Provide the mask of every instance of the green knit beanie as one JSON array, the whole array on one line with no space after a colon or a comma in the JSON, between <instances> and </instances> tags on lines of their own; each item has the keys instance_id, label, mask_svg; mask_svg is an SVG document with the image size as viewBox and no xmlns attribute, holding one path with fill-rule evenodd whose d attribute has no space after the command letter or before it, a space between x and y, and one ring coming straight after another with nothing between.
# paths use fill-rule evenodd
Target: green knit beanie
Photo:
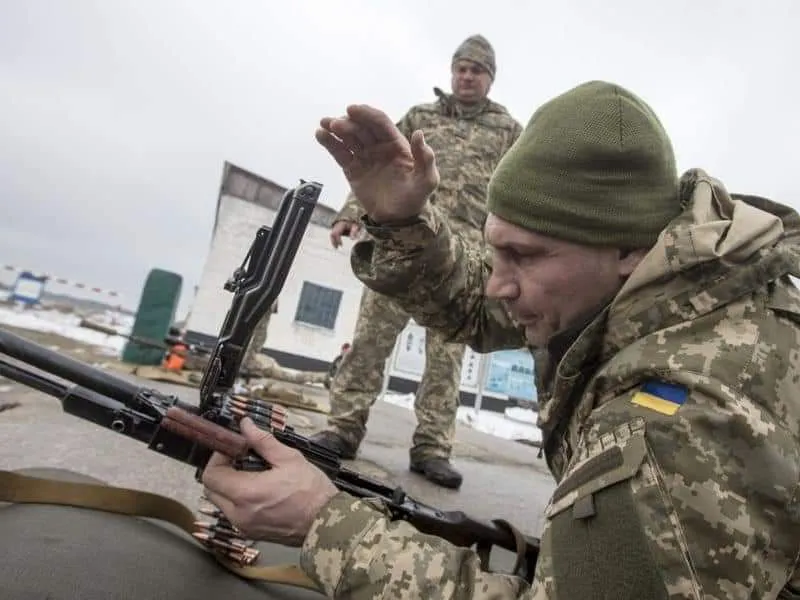
<instances>
[{"instance_id":1,"label":"green knit beanie","mask_svg":"<svg viewBox=\"0 0 800 600\"><path fill-rule=\"evenodd\" d=\"M663 228L680 212L677 169L671 143L658 118L648 105L632 93L617 85L599 81L592 81L578 86L547 102L535 112L520 137L499 163L488 185L488 210L502 219L545 235L588 245L606 245L630 249L652 247Z\"/></svg>"},{"instance_id":2,"label":"green knit beanie","mask_svg":"<svg viewBox=\"0 0 800 600\"><path fill-rule=\"evenodd\" d=\"M461 59L469 60L482 66L489 74L493 81L496 74L496 61L494 49L488 40L480 34L476 34L469 37L460 44L454 53L451 62L451 66Z\"/></svg>"}]
</instances>

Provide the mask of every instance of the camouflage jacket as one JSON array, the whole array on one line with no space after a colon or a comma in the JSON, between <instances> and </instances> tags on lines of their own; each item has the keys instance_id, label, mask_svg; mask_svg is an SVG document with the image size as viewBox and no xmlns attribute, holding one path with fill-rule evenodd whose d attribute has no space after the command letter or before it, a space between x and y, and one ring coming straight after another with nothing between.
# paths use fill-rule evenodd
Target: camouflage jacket
<instances>
[{"instance_id":1,"label":"camouflage jacket","mask_svg":"<svg viewBox=\"0 0 800 600\"><path fill-rule=\"evenodd\" d=\"M468 110L438 88L433 88L438 97L437 102L415 105L396 123L399 129L409 140L414 130L423 130L427 144L434 150L441 182L430 199L449 220L451 228L458 231L471 230L480 234L486 217L486 191L491 174L502 157L521 134L522 127L509 113L505 107L489 99L475 109ZM351 192L334 220L359 220L364 212Z\"/></svg>"},{"instance_id":2,"label":"camouflage jacket","mask_svg":"<svg viewBox=\"0 0 800 600\"><path fill-rule=\"evenodd\" d=\"M542 545L533 586L508 576L481 572L474 552L419 533L405 523L390 522L374 504L339 493L318 515L301 551L301 566L330 596L357 598L551 598L688 599L777 598L798 598L800 535L800 393L800 294L788 275L798 276L800 219L793 210L761 198L730 195L719 182L696 169L682 178L683 212L666 229L612 302L580 333L556 365L536 362L545 456L558 484L546 509ZM481 294L489 268L478 252L452 235L435 209L426 209L418 223L395 229L370 228L371 238L354 246L351 262L358 277L368 286L395 298L420 324L442 329L481 352L522 346L523 338L500 305Z\"/></svg>"}]
</instances>

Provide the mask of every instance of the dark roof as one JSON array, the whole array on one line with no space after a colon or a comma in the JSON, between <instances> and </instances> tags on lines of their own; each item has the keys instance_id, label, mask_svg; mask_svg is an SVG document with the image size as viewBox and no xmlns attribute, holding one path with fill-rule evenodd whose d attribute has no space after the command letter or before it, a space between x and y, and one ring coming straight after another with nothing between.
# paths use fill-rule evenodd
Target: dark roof
<instances>
[{"instance_id":1,"label":"dark roof","mask_svg":"<svg viewBox=\"0 0 800 600\"><path fill-rule=\"evenodd\" d=\"M262 206L276 211L287 188L226 161L224 166L217 207L217 213L219 209L219 199L224 193ZM311 217L311 222L321 227L330 228L337 211L323 204L318 203Z\"/></svg>"}]
</instances>

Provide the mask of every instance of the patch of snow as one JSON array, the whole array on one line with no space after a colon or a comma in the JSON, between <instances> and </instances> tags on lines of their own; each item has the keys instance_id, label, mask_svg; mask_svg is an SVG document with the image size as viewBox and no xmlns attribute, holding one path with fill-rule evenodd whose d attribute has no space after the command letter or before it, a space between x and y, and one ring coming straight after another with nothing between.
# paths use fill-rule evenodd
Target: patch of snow
<instances>
[{"instance_id":1,"label":"patch of snow","mask_svg":"<svg viewBox=\"0 0 800 600\"><path fill-rule=\"evenodd\" d=\"M388 392L382 395L382 400L409 410L413 410L414 394L401 394L390 392Z\"/></svg>"},{"instance_id":2,"label":"patch of snow","mask_svg":"<svg viewBox=\"0 0 800 600\"><path fill-rule=\"evenodd\" d=\"M459 406L457 410L457 422L484 433L509 440L525 440L535 442L541 442L541 432L535 424L536 420L536 413L530 410L513 407L506 409L504 414L486 410L475 411L473 407ZM382 400L413 411L414 394L400 394L388 392L382 396Z\"/></svg>"},{"instance_id":3,"label":"patch of snow","mask_svg":"<svg viewBox=\"0 0 800 600\"><path fill-rule=\"evenodd\" d=\"M28 308L0 306L0 325L7 325L41 332L58 334L64 337L99 347L102 353L110 356L119 356L127 340L118 336L112 336L79 326L83 316L70 312L65 312L39 307ZM541 442L541 432L536 425L536 413L532 410L515 407L507 408L503 414L487 410L475 411L472 407L459 406L457 413L457 422L474 429L503 439ZM132 328L134 317L111 311L86 315L92 321L112 328L121 333L128 334ZM382 400L413 411L414 394L398 394L389 392L383 395ZM0 391L7 391L3 385Z\"/></svg>"},{"instance_id":4,"label":"patch of snow","mask_svg":"<svg viewBox=\"0 0 800 600\"><path fill-rule=\"evenodd\" d=\"M108 335L79 326L83 316L70 312L66 312L38 307L25 308L18 306L14 307L0 306L0 325L6 325L36 331L55 334L102 348L104 353L114 357L120 353L127 340L121 337ZM129 334L133 324L133 317L112 311L93 313L89 318L94 322L109 326L121 333Z\"/></svg>"},{"instance_id":5,"label":"patch of snow","mask_svg":"<svg viewBox=\"0 0 800 600\"><path fill-rule=\"evenodd\" d=\"M510 407L505 409L504 413L507 418L513 421L535 425L537 421L537 412L532 410L518 407Z\"/></svg>"}]
</instances>

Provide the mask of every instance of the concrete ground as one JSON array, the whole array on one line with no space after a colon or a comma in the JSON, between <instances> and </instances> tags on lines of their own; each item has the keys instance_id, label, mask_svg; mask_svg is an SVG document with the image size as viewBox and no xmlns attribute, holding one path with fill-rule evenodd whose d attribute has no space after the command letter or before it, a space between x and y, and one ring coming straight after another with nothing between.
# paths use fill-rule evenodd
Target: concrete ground
<instances>
[{"instance_id":1,"label":"concrete ground","mask_svg":"<svg viewBox=\"0 0 800 600\"><path fill-rule=\"evenodd\" d=\"M446 510L462 510L474 518L486 520L503 518L530 535L539 536L543 508L553 488L553 483L543 459L538 459L536 448L498 438L458 425L453 460L464 476L464 484L458 492L439 488L408 471L408 448L415 423L414 412L379 400L370 417L368 433L357 460L344 462L347 466L401 487L419 500ZM37 467L66 468L103 480L110 484L161 493L196 509L201 491L192 468L148 450L145 445L62 412L56 399L16 383L0 379L0 402L18 402L17 407L0 412L0 468L8 470ZM69 355L95 364L109 361L109 357L98 349L51 334L7 328L13 332ZM290 407L289 424L305 435L324 427L326 415ZM197 403L197 390L191 387L157 382L119 374L123 377L180 397L184 401ZM321 388L300 387L304 392L321 401L326 402L326 391ZM282 550L275 553L285 560L287 554Z\"/></svg>"}]
</instances>

